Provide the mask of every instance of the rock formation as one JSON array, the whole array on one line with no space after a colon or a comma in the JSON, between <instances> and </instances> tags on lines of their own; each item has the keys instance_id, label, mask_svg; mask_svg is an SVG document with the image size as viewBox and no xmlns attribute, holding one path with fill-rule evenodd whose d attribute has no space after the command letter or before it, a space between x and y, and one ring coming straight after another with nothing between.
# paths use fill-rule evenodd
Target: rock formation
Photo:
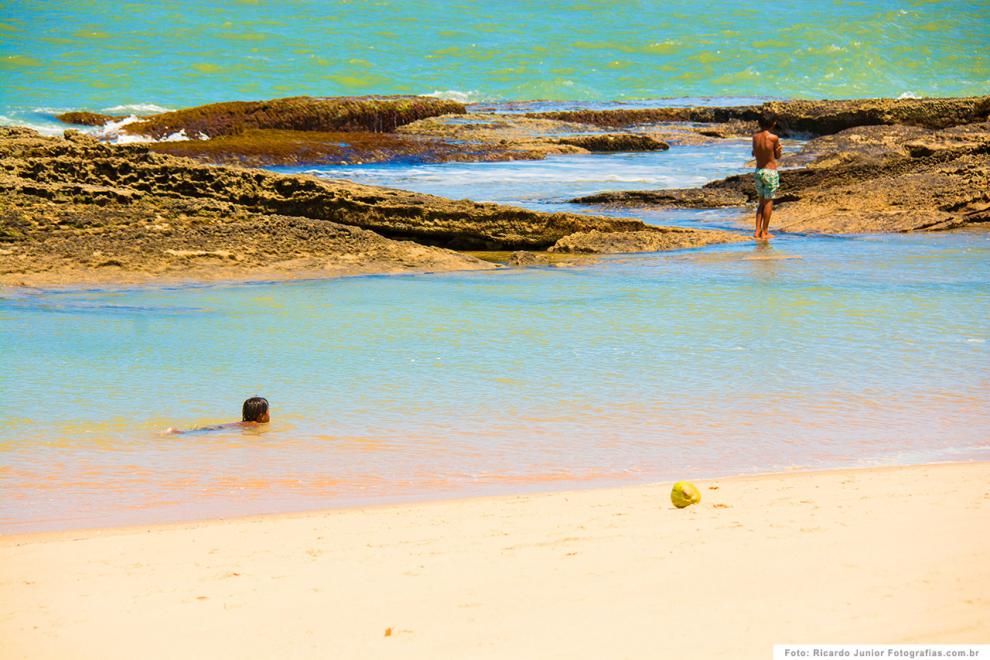
<instances>
[{"instance_id":1,"label":"rock formation","mask_svg":"<svg viewBox=\"0 0 990 660\"><path fill-rule=\"evenodd\" d=\"M955 125L985 121L990 113L990 96L962 98L827 100L815 101L777 101L755 106L586 110L555 112L527 113L526 117L581 123L613 128L668 122L726 123L755 121L764 112L775 113L782 134L801 134L824 135L859 126L896 124L934 128L944 128Z\"/></svg>"},{"instance_id":2,"label":"rock formation","mask_svg":"<svg viewBox=\"0 0 990 660\"><path fill-rule=\"evenodd\" d=\"M428 97L400 96L370 97L294 97L261 101L246 101L217 103L153 115L124 127L128 133L159 138L181 131L192 137L202 135L208 138L238 134L248 129L265 129L332 132L350 131L391 132L398 127L426 117L465 112L465 106L458 102Z\"/></svg>"},{"instance_id":3,"label":"rock formation","mask_svg":"<svg viewBox=\"0 0 990 660\"><path fill-rule=\"evenodd\" d=\"M775 205L773 226L787 231L804 232L845 233L940 230L971 226L990 226L990 122L978 122L936 130L909 125L875 125L852 128L810 141L794 160L806 162L806 167L781 171L781 192ZM643 206L717 207L755 202L756 196L750 173L712 182L698 189L607 192L574 200L583 203Z\"/></svg>"},{"instance_id":4,"label":"rock formation","mask_svg":"<svg viewBox=\"0 0 990 660\"><path fill-rule=\"evenodd\" d=\"M112 121L119 121L125 117L115 116L83 111L72 111L56 115L56 118L63 123L80 126L101 126Z\"/></svg>"},{"instance_id":5,"label":"rock formation","mask_svg":"<svg viewBox=\"0 0 990 660\"><path fill-rule=\"evenodd\" d=\"M89 281L139 281L175 277L190 279L243 278L250 275L291 277L363 272L381 272L404 269L437 270L493 267L489 263L442 248L546 250L570 233L585 231L653 231L638 220L557 213L540 213L513 207L453 200L397 190L235 167L219 167L153 152L144 145L110 145L71 130L62 138L45 138L28 129L0 127L0 282L44 284ZM699 244L709 240L698 233Z\"/></svg>"}]
</instances>

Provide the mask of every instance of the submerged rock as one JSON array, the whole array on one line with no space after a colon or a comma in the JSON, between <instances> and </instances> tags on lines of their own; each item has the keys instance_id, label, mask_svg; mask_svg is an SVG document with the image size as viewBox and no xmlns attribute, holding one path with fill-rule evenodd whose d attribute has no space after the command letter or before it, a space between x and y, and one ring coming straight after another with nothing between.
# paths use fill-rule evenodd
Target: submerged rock
<instances>
[{"instance_id":1,"label":"submerged rock","mask_svg":"<svg viewBox=\"0 0 990 660\"><path fill-rule=\"evenodd\" d=\"M559 240L547 251L558 253L591 253L608 254L650 252L697 247L712 244L742 242L750 239L742 235L716 230L698 230L687 228L661 227L650 227L642 230L618 233L595 230L571 234Z\"/></svg>"},{"instance_id":2,"label":"submerged rock","mask_svg":"<svg viewBox=\"0 0 990 660\"><path fill-rule=\"evenodd\" d=\"M718 189L701 188L699 189L672 189L629 191L609 191L581 197L571 200L575 203L584 204L630 206L664 206L684 208L714 208L738 206L749 202L748 196L739 191Z\"/></svg>"},{"instance_id":3,"label":"submerged rock","mask_svg":"<svg viewBox=\"0 0 990 660\"><path fill-rule=\"evenodd\" d=\"M508 258L505 263L512 266L530 266L540 264L542 262L538 255L532 252L522 250L513 252Z\"/></svg>"}]
</instances>

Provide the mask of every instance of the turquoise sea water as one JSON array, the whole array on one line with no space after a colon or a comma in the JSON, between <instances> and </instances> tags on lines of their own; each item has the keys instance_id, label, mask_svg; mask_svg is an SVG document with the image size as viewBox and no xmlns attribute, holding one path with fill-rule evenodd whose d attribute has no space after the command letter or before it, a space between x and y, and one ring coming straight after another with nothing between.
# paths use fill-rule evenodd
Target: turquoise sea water
<instances>
[{"instance_id":1,"label":"turquoise sea water","mask_svg":"<svg viewBox=\"0 0 990 660\"><path fill-rule=\"evenodd\" d=\"M990 346L990 238L985 234L823 237L784 234L769 248L748 243L661 254L613 257L578 268L168 288L0 293L0 532L107 525L316 508L345 504L774 470L990 457ZM434 93L512 111L507 101L548 98L545 109L590 105L749 102L766 98L985 94L990 88L990 2L698 2L678 5L638 2L525 3L521 2L37 2L0 0L0 121L61 132L52 112L80 108L128 115L215 101L307 94ZM748 144L726 140L713 147L679 147L661 153L567 156L532 162L301 168L317 175L538 209L622 214L570 205L568 198L601 190L692 186L746 169ZM236 420L241 399L255 393L271 398L274 422L262 431L162 436L160 430ZM732 210L629 212L649 222L746 230Z\"/></svg>"},{"instance_id":2,"label":"turquoise sea water","mask_svg":"<svg viewBox=\"0 0 990 660\"><path fill-rule=\"evenodd\" d=\"M2 0L0 8L0 115L24 118L31 110L80 108L124 112L149 106L180 107L209 102L306 94L435 93L476 101L535 99L601 101L697 96L842 98L909 94L941 96L987 94L990 87L990 7L989 2L786 0L770 3L707 0L685 3L602 0L551 2L445 0L356 2L236 0L210 3L188 0L149 2Z\"/></svg>"},{"instance_id":3,"label":"turquoise sea water","mask_svg":"<svg viewBox=\"0 0 990 660\"><path fill-rule=\"evenodd\" d=\"M820 237L783 234L768 248L749 243L659 254L611 257L591 266L284 283L51 293L6 292L0 299L4 420L0 430L0 530L9 532L309 509L348 504L636 482L807 467L873 465L990 457L990 379L990 237L985 234ZM514 201L533 208L579 210L564 201L573 193L618 187L682 186L740 171L748 155L742 144L679 148L660 153L562 157L540 162L327 168L315 173L462 197ZM263 432L236 431L162 437L160 430L236 420L241 399L257 393L271 399L274 422ZM680 210L643 215L648 222L738 228L734 212Z\"/></svg>"}]
</instances>

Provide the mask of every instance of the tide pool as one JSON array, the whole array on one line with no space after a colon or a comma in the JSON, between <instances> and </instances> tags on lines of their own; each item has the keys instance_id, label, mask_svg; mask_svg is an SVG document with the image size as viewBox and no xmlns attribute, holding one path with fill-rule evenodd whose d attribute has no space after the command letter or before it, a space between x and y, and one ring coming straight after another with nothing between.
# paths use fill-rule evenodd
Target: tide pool
<instances>
[{"instance_id":1,"label":"tide pool","mask_svg":"<svg viewBox=\"0 0 990 660\"><path fill-rule=\"evenodd\" d=\"M746 171L745 163L751 158L751 140L721 140L715 149L712 145L694 146L674 146L664 151L553 156L544 160L477 163L404 164L400 163L336 166L279 167L272 170L287 173L306 173L329 179L339 178L366 184L403 189L458 199L471 199L475 201L521 204L537 210L548 210L546 205L561 205L576 197L608 190L629 190L663 188L696 187L715 179ZM792 140L785 140L788 151L797 151L802 143Z\"/></svg>"}]
</instances>

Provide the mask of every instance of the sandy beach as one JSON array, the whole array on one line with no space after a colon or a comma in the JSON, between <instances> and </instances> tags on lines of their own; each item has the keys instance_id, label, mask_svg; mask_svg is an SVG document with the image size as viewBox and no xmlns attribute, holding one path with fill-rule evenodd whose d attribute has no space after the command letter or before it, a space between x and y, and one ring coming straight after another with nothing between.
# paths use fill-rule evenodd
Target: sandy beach
<instances>
[{"instance_id":1,"label":"sandy beach","mask_svg":"<svg viewBox=\"0 0 990 660\"><path fill-rule=\"evenodd\" d=\"M0 654L4 658L326 657L615 658L695 657L768 658L774 643L839 643L986 642L989 638L990 568L985 555L990 519L990 463L980 462L697 480L703 494L702 504L679 511L668 502L670 484L452 501L173 525L12 536L0 539Z\"/></svg>"},{"instance_id":2,"label":"sandy beach","mask_svg":"<svg viewBox=\"0 0 990 660\"><path fill-rule=\"evenodd\" d=\"M685 3L205 2L187 3L6 2L0 24L0 388L0 660L176 658L767 659L777 644L981 644L990 658L990 378L990 59L987 3L884 3L795 0L776 12L712 0ZM701 502L679 510L670 501L677 479L697 483Z\"/></svg>"}]
</instances>

